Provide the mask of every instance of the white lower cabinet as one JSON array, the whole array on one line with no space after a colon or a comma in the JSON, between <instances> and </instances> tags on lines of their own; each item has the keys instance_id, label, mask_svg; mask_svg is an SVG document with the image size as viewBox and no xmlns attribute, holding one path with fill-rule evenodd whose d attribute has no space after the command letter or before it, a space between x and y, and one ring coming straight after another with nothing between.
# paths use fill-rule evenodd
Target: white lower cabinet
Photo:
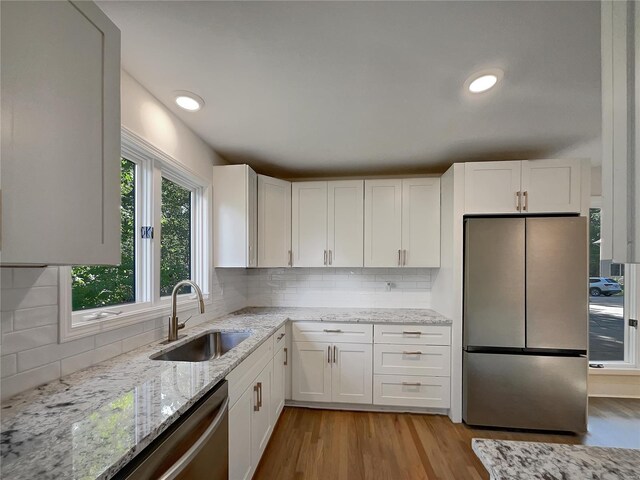
<instances>
[{"instance_id":1,"label":"white lower cabinet","mask_svg":"<svg viewBox=\"0 0 640 480\"><path fill-rule=\"evenodd\" d=\"M303 342L294 342L294 348L292 380L292 399L300 401L372 404L372 345L355 343Z\"/></svg>"},{"instance_id":2,"label":"white lower cabinet","mask_svg":"<svg viewBox=\"0 0 640 480\"><path fill-rule=\"evenodd\" d=\"M273 374L271 388L272 416L274 425L282 411L284 407L285 399L286 372L287 364L287 358L288 352L286 347L283 347L278 350L273 359Z\"/></svg>"},{"instance_id":3,"label":"white lower cabinet","mask_svg":"<svg viewBox=\"0 0 640 480\"><path fill-rule=\"evenodd\" d=\"M230 408L229 413L229 480L243 480L251 478L266 448L275 425L284 406L287 351L284 342L278 343L273 335L228 375ZM279 346L274 357L274 344Z\"/></svg>"},{"instance_id":4,"label":"white lower cabinet","mask_svg":"<svg viewBox=\"0 0 640 480\"><path fill-rule=\"evenodd\" d=\"M273 360L271 360L256 379L256 383L253 388L254 398L254 403L251 414L251 453L253 467L257 466L260 459L267 445L273 429L271 403L271 388L273 372Z\"/></svg>"}]
</instances>

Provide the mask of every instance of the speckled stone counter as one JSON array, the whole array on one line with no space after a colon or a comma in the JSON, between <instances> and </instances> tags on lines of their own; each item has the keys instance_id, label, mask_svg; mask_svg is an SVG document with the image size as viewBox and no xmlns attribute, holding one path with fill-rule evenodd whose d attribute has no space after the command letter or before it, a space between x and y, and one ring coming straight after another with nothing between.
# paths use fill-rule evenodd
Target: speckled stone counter
<instances>
[{"instance_id":1,"label":"speckled stone counter","mask_svg":"<svg viewBox=\"0 0 640 480\"><path fill-rule=\"evenodd\" d=\"M535 479L552 480L640 480L640 450L545 443L473 439L472 444L473 449L489 473L492 480L531 480Z\"/></svg>"},{"instance_id":2,"label":"speckled stone counter","mask_svg":"<svg viewBox=\"0 0 640 480\"><path fill-rule=\"evenodd\" d=\"M431 310L405 309L381 309L377 310L305 308L248 308L184 330L186 336L169 346L156 342L12 398L2 403L1 444L1 477L14 480L77 479L110 478L178 418L289 319L300 321L391 323L449 325L451 321ZM205 331L250 331L251 336L219 359L196 363L149 360L150 355L172 348Z\"/></svg>"}]
</instances>

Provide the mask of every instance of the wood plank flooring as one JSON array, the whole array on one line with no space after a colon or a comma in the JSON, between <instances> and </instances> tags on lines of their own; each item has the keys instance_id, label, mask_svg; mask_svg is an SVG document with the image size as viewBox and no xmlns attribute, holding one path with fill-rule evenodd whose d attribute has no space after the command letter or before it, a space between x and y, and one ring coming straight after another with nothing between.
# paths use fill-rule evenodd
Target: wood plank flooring
<instances>
[{"instance_id":1,"label":"wood plank flooring","mask_svg":"<svg viewBox=\"0 0 640 480\"><path fill-rule=\"evenodd\" d=\"M321 480L394 479L489 479L488 474L471 449L471 438L487 438L640 448L640 400L593 398L589 405L589 433L585 435L558 434L471 428L463 424L453 424L446 416L318 410L288 407L284 410L254 477L259 480L288 479Z\"/></svg>"}]
</instances>

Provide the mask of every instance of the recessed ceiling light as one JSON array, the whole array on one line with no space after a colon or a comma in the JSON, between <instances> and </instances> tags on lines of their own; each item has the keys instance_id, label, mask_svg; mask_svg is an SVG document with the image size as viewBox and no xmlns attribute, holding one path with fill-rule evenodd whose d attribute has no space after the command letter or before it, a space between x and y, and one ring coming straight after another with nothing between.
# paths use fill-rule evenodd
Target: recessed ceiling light
<instances>
[{"instance_id":1,"label":"recessed ceiling light","mask_svg":"<svg viewBox=\"0 0 640 480\"><path fill-rule=\"evenodd\" d=\"M480 93L488 91L495 86L502 77L503 73L501 70L495 69L475 73L465 83L469 92L474 93Z\"/></svg>"},{"instance_id":2,"label":"recessed ceiling light","mask_svg":"<svg viewBox=\"0 0 640 480\"><path fill-rule=\"evenodd\" d=\"M185 91L178 91L174 92L176 104L183 109L192 112L198 111L204 106L204 102L202 98L195 94L191 92Z\"/></svg>"}]
</instances>

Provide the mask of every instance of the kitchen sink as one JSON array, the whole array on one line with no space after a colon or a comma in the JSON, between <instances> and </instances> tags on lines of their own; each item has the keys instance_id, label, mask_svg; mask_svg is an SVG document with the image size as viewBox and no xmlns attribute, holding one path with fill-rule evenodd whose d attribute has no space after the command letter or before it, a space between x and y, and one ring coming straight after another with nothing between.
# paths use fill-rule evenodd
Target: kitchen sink
<instances>
[{"instance_id":1,"label":"kitchen sink","mask_svg":"<svg viewBox=\"0 0 640 480\"><path fill-rule=\"evenodd\" d=\"M225 354L250 336L250 332L208 332L198 336L183 344L170 350L152 355L149 359L156 360L194 362L201 362L222 357Z\"/></svg>"}]
</instances>

